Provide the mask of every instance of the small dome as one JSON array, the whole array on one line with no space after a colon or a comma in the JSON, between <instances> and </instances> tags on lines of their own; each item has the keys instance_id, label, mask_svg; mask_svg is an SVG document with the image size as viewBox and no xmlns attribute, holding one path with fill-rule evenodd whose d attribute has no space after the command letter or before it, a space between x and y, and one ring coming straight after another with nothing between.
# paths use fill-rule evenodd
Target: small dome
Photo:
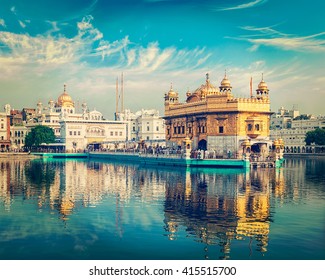
<instances>
[{"instance_id":1,"label":"small dome","mask_svg":"<svg viewBox=\"0 0 325 280\"><path fill-rule=\"evenodd\" d=\"M230 85L231 87L230 82L226 75L225 76L221 82L221 86L224 87L230 87Z\"/></svg>"},{"instance_id":2,"label":"small dome","mask_svg":"<svg viewBox=\"0 0 325 280\"><path fill-rule=\"evenodd\" d=\"M168 96L171 97L177 97L178 94L174 91L172 85L171 86L171 87L168 93Z\"/></svg>"},{"instance_id":3,"label":"small dome","mask_svg":"<svg viewBox=\"0 0 325 280\"><path fill-rule=\"evenodd\" d=\"M258 85L258 89L260 90L264 90L269 88L268 87L265 81L263 79Z\"/></svg>"},{"instance_id":4,"label":"small dome","mask_svg":"<svg viewBox=\"0 0 325 280\"><path fill-rule=\"evenodd\" d=\"M258 85L258 90L268 90L268 87L264 80L264 76L262 72L262 79L260 83Z\"/></svg>"},{"instance_id":5,"label":"small dome","mask_svg":"<svg viewBox=\"0 0 325 280\"><path fill-rule=\"evenodd\" d=\"M64 85L64 91L58 98L58 103L57 101L58 106L73 107L74 107L74 103L71 97L66 91L66 85Z\"/></svg>"},{"instance_id":6,"label":"small dome","mask_svg":"<svg viewBox=\"0 0 325 280\"><path fill-rule=\"evenodd\" d=\"M251 145L249 140L247 139L245 139L242 144L242 146L250 146Z\"/></svg>"}]
</instances>

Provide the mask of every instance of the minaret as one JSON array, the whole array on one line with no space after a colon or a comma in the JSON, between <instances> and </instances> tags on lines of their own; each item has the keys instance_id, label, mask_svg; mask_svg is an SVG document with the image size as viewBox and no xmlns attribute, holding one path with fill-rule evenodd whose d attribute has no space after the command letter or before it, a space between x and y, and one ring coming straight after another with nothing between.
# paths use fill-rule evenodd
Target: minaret
<instances>
[{"instance_id":1,"label":"minaret","mask_svg":"<svg viewBox=\"0 0 325 280\"><path fill-rule=\"evenodd\" d=\"M42 114L42 109L43 105L40 100L37 104L37 114L40 115Z\"/></svg>"},{"instance_id":2,"label":"minaret","mask_svg":"<svg viewBox=\"0 0 325 280\"><path fill-rule=\"evenodd\" d=\"M4 109L6 113L6 115L10 115L11 108L10 104L6 104L4 107Z\"/></svg>"},{"instance_id":3,"label":"minaret","mask_svg":"<svg viewBox=\"0 0 325 280\"><path fill-rule=\"evenodd\" d=\"M258 86L258 89L256 91L256 98L259 99L269 99L269 90L267 85L264 80L264 76L262 72L262 79Z\"/></svg>"},{"instance_id":4,"label":"minaret","mask_svg":"<svg viewBox=\"0 0 325 280\"><path fill-rule=\"evenodd\" d=\"M165 105L173 104L178 103L178 93L173 90L173 87L171 82L171 86L169 91L166 95L165 93Z\"/></svg>"},{"instance_id":5,"label":"minaret","mask_svg":"<svg viewBox=\"0 0 325 280\"><path fill-rule=\"evenodd\" d=\"M48 101L49 108L49 112L52 113L55 105L53 100L51 98L49 102Z\"/></svg>"},{"instance_id":6,"label":"minaret","mask_svg":"<svg viewBox=\"0 0 325 280\"><path fill-rule=\"evenodd\" d=\"M115 120L118 120L118 111L119 107L118 109L119 102L119 98L118 85L118 76L116 79L116 105L115 116Z\"/></svg>"},{"instance_id":7,"label":"minaret","mask_svg":"<svg viewBox=\"0 0 325 280\"><path fill-rule=\"evenodd\" d=\"M232 87L229 80L227 76L226 69L225 71L225 75L222 81L221 80L221 84L219 88L220 89L220 93L231 93Z\"/></svg>"},{"instance_id":8,"label":"minaret","mask_svg":"<svg viewBox=\"0 0 325 280\"><path fill-rule=\"evenodd\" d=\"M121 112L124 113L124 84L123 73L122 71L121 78Z\"/></svg>"}]
</instances>

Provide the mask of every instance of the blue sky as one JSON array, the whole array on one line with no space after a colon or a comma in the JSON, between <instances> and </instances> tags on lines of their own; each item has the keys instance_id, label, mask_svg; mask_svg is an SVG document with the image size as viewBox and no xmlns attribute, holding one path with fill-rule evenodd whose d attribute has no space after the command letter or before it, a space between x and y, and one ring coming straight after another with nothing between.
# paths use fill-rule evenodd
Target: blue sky
<instances>
[{"instance_id":1,"label":"blue sky","mask_svg":"<svg viewBox=\"0 0 325 280\"><path fill-rule=\"evenodd\" d=\"M125 106L132 110L156 108L163 114L163 97L172 84L183 102L187 90L194 90L204 82L206 72L210 73L210 81L218 87L224 75L225 68L233 87L233 94L238 97L249 97L249 81L252 76L254 90L261 79L262 72L270 89L271 107L274 112L282 105L290 109L295 106L303 113L324 114L325 54L325 1L241 0L203 0L199 1L145 0L121 0L117 1L103 0L0 0L0 106L9 103L13 108L34 107L39 100L46 104L50 98L55 99L61 94L66 82L68 92L77 104L86 101L90 108L99 110L108 118L112 118L115 110L115 78L124 73Z\"/></svg>"}]
</instances>

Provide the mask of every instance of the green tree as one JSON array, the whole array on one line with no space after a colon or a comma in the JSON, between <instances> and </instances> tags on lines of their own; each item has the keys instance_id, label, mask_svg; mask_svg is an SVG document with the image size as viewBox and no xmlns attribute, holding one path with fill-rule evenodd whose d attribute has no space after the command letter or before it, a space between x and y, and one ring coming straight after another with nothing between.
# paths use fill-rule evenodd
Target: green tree
<instances>
[{"instance_id":1,"label":"green tree","mask_svg":"<svg viewBox=\"0 0 325 280\"><path fill-rule=\"evenodd\" d=\"M294 118L294 120L307 120L311 118L311 116L309 115L304 114L300 115Z\"/></svg>"},{"instance_id":2,"label":"green tree","mask_svg":"<svg viewBox=\"0 0 325 280\"><path fill-rule=\"evenodd\" d=\"M43 143L52 143L55 141L55 137L53 129L47 126L39 125L34 128L32 128L31 132L26 135L25 140L25 146L27 147L38 146Z\"/></svg>"},{"instance_id":3,"label":"green tree","mask_svg":"<svg viewBox=\"0 0 325 280\"><path fill-rule=\"evenodd\" d=\"M310 131L306 133L305 140L306 144L309 145L313 143L317 145L325 145L325 129L320 128L316 128L314 131Z\"/></svg>"}]
</instances>

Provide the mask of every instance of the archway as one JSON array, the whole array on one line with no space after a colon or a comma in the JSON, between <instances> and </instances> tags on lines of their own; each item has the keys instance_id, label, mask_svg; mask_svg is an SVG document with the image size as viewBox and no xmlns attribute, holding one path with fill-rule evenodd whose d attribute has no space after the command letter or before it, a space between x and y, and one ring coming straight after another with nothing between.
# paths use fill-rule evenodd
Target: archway
<instances>
[{"instance_id":1,"label":"archway","mask_svg":"<svg viewBox=\"0 0 325 280\"><path fill-rule=\"evenodd\" d=\"M198 149L201 150L207 150L207 141L203 139L199 141L198 145Z\"/></svg>"},{"instance_id":2,"label":"archway","mask_svg":"<svg viewBox=\"0 0 325 280\"><path fill-rule=\"evenodd\" d=\"M251 147L252 154L253 153L260 153L261 152L260 147L260 145L258 144L253 144Z\"/></svg>"}]
</instances>

